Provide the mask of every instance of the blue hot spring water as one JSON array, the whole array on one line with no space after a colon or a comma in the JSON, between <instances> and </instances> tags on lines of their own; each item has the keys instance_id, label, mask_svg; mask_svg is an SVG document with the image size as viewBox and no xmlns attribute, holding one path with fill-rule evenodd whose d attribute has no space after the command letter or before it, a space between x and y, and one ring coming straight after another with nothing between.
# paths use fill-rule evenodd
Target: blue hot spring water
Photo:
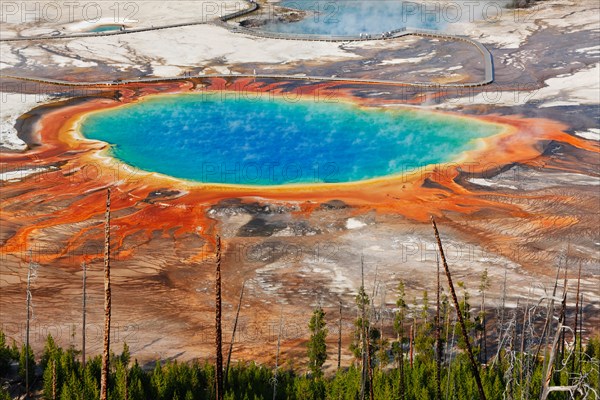
<instances>
[{"instance_id":1,"label":"blue hot spring water","mask_svg":"<svg viewBox=\"0 0 600 400\"><path fill-rule=\"evenodd\" d=\"M312 184L352 182L404 173L428 165L451 161L460 153L475 147L475 140L501 132L499 126L468 119L409 109L367 108L344 102L296 100L270 96L266 93L252 94L256 98L225 96L221 95L185 94L149 97L139 102L90 114L82 121L81 132L85 137L110 143L113 156L137 168L197 182L254 185Z\"/></svg>"},{"instance_id":2,"label":"blue hot spring water","mask_svg":"<svg viewBox=\"0 0 600 400\"><path fill-rule=\"evenodd\" d=\"M100 25L93 28L88 31L88 32L101 33L105 32L118 31L121 29L122 25L109 24L107 25Z\"/></svg>"}]
</instances>

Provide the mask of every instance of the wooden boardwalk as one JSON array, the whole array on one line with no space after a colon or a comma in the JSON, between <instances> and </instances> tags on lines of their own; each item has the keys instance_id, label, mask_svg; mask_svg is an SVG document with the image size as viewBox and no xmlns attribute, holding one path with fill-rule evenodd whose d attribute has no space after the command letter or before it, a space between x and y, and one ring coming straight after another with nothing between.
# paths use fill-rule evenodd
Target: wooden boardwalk
<instances>
[{"instance_id":1,"label":"wooden boardwalk","mask_svg":"<svg viewBox=\"0 0 600 400\"><path fill-rule=\"evenodd\" d=\"M65 86L95 87L100 86L115 86L132 83L149 82L177 81L192 78L221 78L244 77L289 80L334 81L347 83L378 84L438 88L449 87L475 87L487 85L494 81L494 72L493 57L487 48L480 43L465 36L445 34L434 30L403 28L376 35L362 35L346 36L299 34L285 34L274 32L262 31L231 25L227 21L247 15L259 9L258 3L248 0L249 7L221 17L217 20L212 22L233 32L259 37L282 40L336 42L370 41L375 40L391 40L410 35L438 39L448 41L459 41L467 43L475 47L480 53L483 59L484 67L484 78L478 82L437 84L425 82L405 82L392 80L333 77L305 75L265 74L203 74L186 76L151 78L88 82L76 82L38 77L28 77L0 74L0 78L6 78ZM121 31L89 33L66 35L27 37L6 38L0 39L3 42L53 40L60 39L111 36L129 34L196 25L207 24L207 21L194 22L168 25L147 28L129 29Z\"/></svg>"}]
</instances>

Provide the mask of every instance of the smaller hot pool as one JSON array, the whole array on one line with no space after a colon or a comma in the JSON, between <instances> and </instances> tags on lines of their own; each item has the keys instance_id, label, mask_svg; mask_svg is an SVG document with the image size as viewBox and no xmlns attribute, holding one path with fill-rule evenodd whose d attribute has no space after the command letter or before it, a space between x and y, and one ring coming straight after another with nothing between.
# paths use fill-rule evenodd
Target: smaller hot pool
<instances>
[{"instance_id":1,"label":"smaller hot pool","mask_svg":"<svg viewBox=\"0 0 600 400\"><path fill-rule=\"evenodd\" d=\"M114 31L118 31L122 29L123 25L117 24L105 24L103 25L99 25L89 30L88 32L93 32L97 33Z\"/></svg>"}]
</instances>

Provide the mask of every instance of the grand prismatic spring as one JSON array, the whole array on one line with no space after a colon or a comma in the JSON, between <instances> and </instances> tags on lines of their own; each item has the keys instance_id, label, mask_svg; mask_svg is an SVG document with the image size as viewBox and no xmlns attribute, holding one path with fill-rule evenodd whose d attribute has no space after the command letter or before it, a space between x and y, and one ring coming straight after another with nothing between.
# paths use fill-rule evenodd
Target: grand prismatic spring
<instances>
[{"instance_id":1,"label":"grand prismatic spring","mask_svg":"<svg viewBox=\"0 0 600 400\"><path fill-rule=\"evenodd\" d=\"M360 108L340 101L322 103L262 97L216 100L202 94L164 96L94 114L85 118L79 126L84 137L109 142L114 156L137 168L200 182L251 185L268 185L353 182L403 173L415 167L452 161L463 151L476 147L476 139L499 133L502 127L473 120L415 110L393 110Z\"/></svg>"},{"instance_id":2,"label":"grand prismatic spring","mask_svg":"<svg viewBox=\"0 0 600 400\"><path fill-rule=\"evenodd\" d=\"M125 2L2 2L0 33L0 399L370 399L599 399L600 221L600 66L598 59L600 7L593 0L427 1L144 1Z\"/></svg>"}]
</instances>

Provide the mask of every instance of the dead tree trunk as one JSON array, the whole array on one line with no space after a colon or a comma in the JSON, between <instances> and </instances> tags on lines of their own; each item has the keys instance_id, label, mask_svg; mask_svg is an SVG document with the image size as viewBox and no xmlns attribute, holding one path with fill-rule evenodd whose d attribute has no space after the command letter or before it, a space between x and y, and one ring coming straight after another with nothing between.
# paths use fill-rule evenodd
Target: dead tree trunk
<instances>
[{"instance_id":1,"label":"dead tree trunk","mask_svg":"<svg viewBox=\"0 0 600 400\"><path fill-rule=\"evenodd\" d=\"M283 306L281 306L279 326L277 345L275 364L275 368L273 380L273 400L276 400L277 392L277 382L278 384L277 378L278 374L279 362L280 349L282 329L283 319Z\"/></svg>"},{"instance_id":2,"label":"dead tree trunk","mask_svg":"<svg viewBox=\"0 0 600 400\"><path fill-rule=\"evenodd\" d=\"M361 383L360 398L363 400L365 399L365 393L367 376L366 353L366 331L365 326L366 314L365 309L364 298L360 298L361 314L361 356L362 360ZM364 260L361 255L361 290L360 294L364 295L365 291L364 288Z\"/></svg>"},{"instance_id":3,"label":"dead tree trunk","mask_svg":"<svg viewBox=\"0 0 600 400\"><path fill-rule=\"evenodd\" d=\"M367 365L369 392L369 396L370 400L374 400L373 376L372 361L370 333L371 332L370 323L367 327L367 352L366 350L367 357Z\"/></svg>"},{"instance_id":4,"label":"dead tree trunk","mask_svg":"<svg viewBox=\"0 0 600 400\"><path fill-rule=\"evenodd\" d=\"M482 347L481 351L482 355L482 362L487 365L487 326L485 306L485 292L482 296L482 316L481 320L482 324Z\"/></svg>"},{"instance_id":5,"label":"dead tree trunk","mask_svg":"<svg viewBox=\"0 0 600 400\"><path fill-rule=\"evenodd\" d=\"M503 286L501 307L500 314L500 322L497 329L497 346L498 350L497 352L496 359L494 359L493 364L495 363L501 348L504 332L505 315L506 305L506 295L507 273L507 268L505 265L504 274Z\"/></svg>"},{"instance_id":6,"label":"dead tree trunk","mask_svg":"<svg viewBox=\"0 0 600 400\"><path fill-rule=\"evenodd\" d=\"M441 400L441 361L442 351L440 325L440 269L439 258L436 252L436 304L435 327L435 342L436 370L436 399Z\"/></svg>"},{"instance_id":7,"label":"dead tree trunk","mask_svg":"<svg viewBox=\"0 0 600 400\"><path fill-rule=\"evenodd\" d=\"M456 326L457 314L455 314L452 324L452 333L451 340L446 342L446 353L448 356L448 365L451 365L453 357L452 350L455 346ZM445 397L446 399L450 398L450 391L453 386L452 372L452 368L447 368L447 380L446 393ZM450 321L449 314L448 317L447 333L449 333ZM450 313L449 306L448 308L448 313Z\"/></svg>"},{"instance_id":8,"label":"dead tree trunk","mask_svg":"<svg viewBox=\"0 0 600 400\"><path fill-rule=\"evenodd\" d=\"M405 395L405 389L404 366L404 361L403 356L404 358L403 349L403 340L402 335L400 335L399 344L399 380L400 380L399 384L399 388L400 400L405 400L406 396Z\"/></svg>"},{"instance_id":9,"label":"dead tree trunk","mask_svg":"<svg viewBox=\"0 0 600 400\"><path fill-rule=\"evenodd\" d=\"M373 289L371 299L371 305L370 310L368 314L367 321L367 368L369 384L369 396L370 400L374 400L373 375L373 367L372 362L373 356L371 352L371 317L374 313L374 299L376 295L378 285L377 280L378 268L376 268L375 273L375 277L373 285Z\"/></svg>"},{"instance_id":10,"label":"dead tree trunk","mask_svg":"<svg viewBox=\"0 0 600 400\"><path fill-rule=\"evenodd\" d=\"M552 296L549 302L548 309L544 325L542 331L542 335L534 357L533 363L535 364L533 366L534 370L538 359L541 349L544 344L546 338L546 334L548 330L551 318L554 312L554 304L558 283L558 279L560 272L560 264L559 264L556 275L555 280Z\"/></svg>"},{"instance_id":11,"label":"dead tree trunk","mask_svg":"<svg viewBox=\"0 0 600 400\"><path fill-rule=\"evenodd\" d=\"M480 345L481 345L480 357L480 361L487 365L487 325L486 304L485 305L486 298L486 292L489 287L489 277L486 269L482 275L480 284L481 300L480 314L482 327L482 333Z\"/></svg>"},{"instance_id":12,"label":"dead tree trunk","mask_svg":"<svg viewBox=\"0 0 600 400\"><path fill-rule=\"evenodd\" d=\"M521 332L520 353L521 358L520 363L519 383L522 387L523 383L524 364L527 360L527 356L525 353L525 345L526 329L527 317L529 313L530 294L528 294L527 302L523 314L522 328Z\"/></svg>"},{"instance_id":13,"label":"dead tree trunk","mask_svg":"<svg viewBox=\"0 0 600 400\"><path fill-rule=\"evenodd\" d=\"M556 354L558 351L559 341L561 337L562 333L564 329L564 313L561 312L559 318L557 329L556 333L554 337L547 364L544 378L542 386L542 392L539 400L546 400L550 392L553 391L550 386L550 382L554 371L554 365ZM567 293L567 289L565 285L563 296L563 305L566 300Z\"/></svg>"},{"instance_id":14,"label":"dead tree trunk","mask_svg":"<svg viewBox=\"0 0 600 400\"><path fill-rule=\"evenodd\" d=\"M82 264L83 273L82 282L82 369L85 370L86 362L86 264L84 261Z\"/></svg>"},{"instance_id":15,"label":"dead tree trunk","mask_svg":"<svg viewBox=\"0 0 600 400\"><path fill-rule=\"evenodd\" d=\"M563 322L563 324L566 319L567 293L567 277L568 265L566 260L565 263L565 267L563 289L563 298L562 298L560 318ZM559 353L556 360L557 364L557 368L559 368L559 365L562 361L564 357L565 337L565 331L562 329L559 344Z\"/></svg>"},{"instance_id":16,"label":"dead tree trunk","mask_svg":"<svg viewBox=\"0 0 600 400\"><path fill-rule=\"evenodd\" d=\"M580 336L579 345L579 353L581 356L582 352L582 343L583 323L583 319L584 313L583 315L584 303L584 295L580 293L580 305L579 326L579 338ZM582 367L583 363L579 361L579 365L578 372L580 376L582 372Z\"/></svg>"},{"instance_id":17,"label":"dead tree trunk","mask_svg":"<svg viewBox=\"0 0 600 400\"><path fill-rule=\"evenodd\" d=\"M514 324L512 330L512 336L510 348L516 359L517 352L516 347L517 349L518 322L518 317L519 303L520 299L517 299L517 301L513 317ZM515 372L513 367L510 370L511 377L508 383L509 385L509 389L510 399L514 399L515 379Z\"/></svg>"},{"instance_id":18,"label":"dead tree trunk","mask_svg":"<svg viewBox=\"0 0 600 400\"><path fill-rule=\"evenodd\" d=\"M342 335L342 303L340 300L339 309L339 324L338 329L339 327L338 338L338 351L337 370L339 371L341 367L341 355Z\"/></svg>"},{"instance_id":19,"label":"dead tree trunk","mask_svg":"<svg viewBox=\"0 0 600 400\"><path fill-rule=\"evenodd\" d=\"M221 308L222 304L221 297L221 241L219 235L216 238L216 266L215 289L215 342L216 348L215 381L215 396L216 400L222 400L224 395L223 392L223 371L222 348L222 343Z\"/></svg>"},{"instance_id":20,"label":"dead tree trunk","mask_svg":"<svg viewBox=\"0 0 600 400\"><path fill-rule=\"evenodd\" d=\"M383 368L383 363L385 359L387 364L387 357L385 353L385 347L384 343L385 343L384 333L385 317L384 308L386 304L385 298L386 292L386 288L384 285L381 291L381 301L379 309L380 334L379 342L380 344L379 353L381 357L380 364L380 368Z\"/></svg>"},{"instance_id":21,"label":"dead tree trunk","mask_svg":"<svg viewBox=\"0 0 600 400\"><path fill-rule=\"evenodd\" d=\"M229 348L227 360L226 364L224 377L224 381L227 382L228 378L228 374L230 363L237 327L238 320L242 302L245 284L245 280L242 284L239 300L233 327L232 336Z\"/></svg>"},{"instance_id":22,"label":"dead tree trunk","mask_svg":"<svg viewBox=\"0 0 600 400\"><path fill-rule=\"evenodd\" d=\"M580 285L582 265L580 261L579 265L577 286L576 295L575 311L574 326L573 330L574 334L573 355L571 362L571 371L575 371L575 360L577 351L578 341L581 340L581 336L578 340L578 326L579 307ZM581 357L581 354L577 354L578 357Z\"/></svg>"},{"instance_id":23,"label":"dead tree trunk","mask_svg":"<svg viewBox=\"0 0 600 400\"><path fill-rule=\"evenodd\" d=\"M413 366L413 362L414 346L413 344L414 340L414 336L415 324L413 319L413 323L411 325L409 335L409 362L411 369Z\"/></svg>"},{"instance_id":24,"label":"dead tree trunk","mask_svg":"<svg viewBox=\"0 0 600 400\"><path fill-rule=\"evenodd\" d=\"M486 400L486 399L479 373L479 369L473 354L468 334L459 304L452 281L451 274L446 261L441 241L434 218L432 215L431 220L436 240L438 245L440 257L444 267L453 301L455 306L463 337L465 341L467 353L472 367L473 372L479 392L479 396L481 400Z\"/></svg>"},{"instance_id":25,"label":"dead tree trunk","mask_svg":"<svg viewBox=\"0 0 600 400\"><path fill-rule=\"evenodd\" d=\"M397 331L398 353L399 351L398 357L399 383L398 387L399 393L399 400L405 400L404 368L404 354L403 350L404 328L404 317L405 305L404 298L405 294L403 285L401 288L399 285L399 293L400 297L396 304L399 306L397 317L397 324L398 331Z\"/></svg>"},{"instance_id":26,"label":"dead tree trunk","mask_svg":"<svg viewBox=\"0 0 600 400\"><path fill-rule=\"evenodd\" d=\"M111 305L110 269L110 206L111 202L110 197L112 189L108 188L107 192L105 218L104 235L104 295L104 329L103 348L101 372L101 379L100 400L107 400L108 396L108 383L110 348Z\"/></svg>"},{"instance_id":27,"label":"dead tree trunk","mask_svg":"<svg viewBox=\"0 0 600 400\"><path fill-rule=\"evenodd\" d=\"M31 317L31 281L33 277L34 271L34 267L32 257L32 252L30 249L29 254L30 259L27 279L26 300L27 313L26 318L26 332L25 355L25 398L28 399L29 397L29 351L30 321Z\"/></svg>"}]
</instances>

